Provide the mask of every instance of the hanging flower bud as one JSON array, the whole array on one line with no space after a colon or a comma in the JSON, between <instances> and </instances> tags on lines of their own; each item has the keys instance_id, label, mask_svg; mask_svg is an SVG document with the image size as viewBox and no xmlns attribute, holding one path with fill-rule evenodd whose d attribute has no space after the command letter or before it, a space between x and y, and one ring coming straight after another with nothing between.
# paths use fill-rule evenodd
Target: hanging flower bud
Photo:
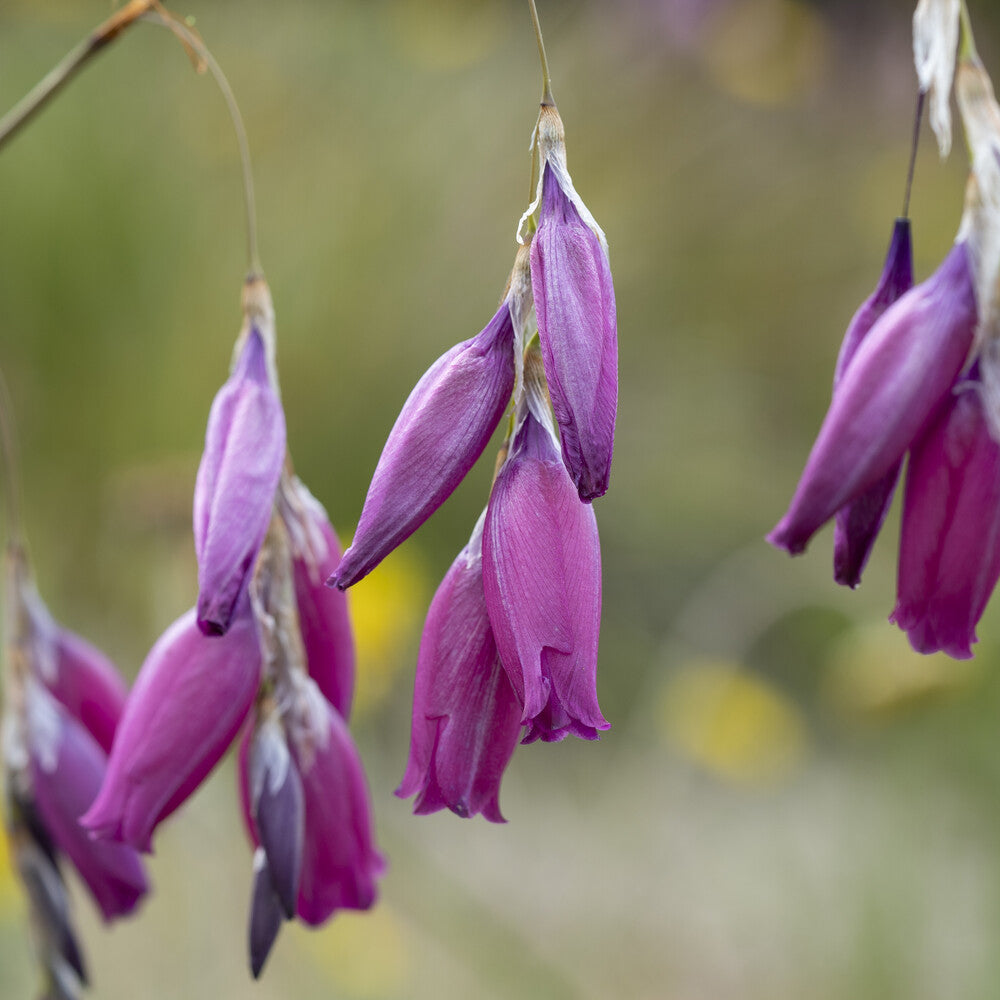
<instances>
[{"instance_id":1,"label":"hanging flower bud","mask_svg":"<svg viewBox=\"0 0 1000 1000\"><path fill-rule=\"evenodd\" d=\"M247 598L243 597L225 637L206 637L199 629L193 609L170 626L149 652L126 704L100 794L80 822L93 833L150 852L153 829L191 795L220 760L249 713L260 680L261 656Z\"/></svg>"},{"instance_id":2,"label":"hanging flower bud","mask_svg":"<svg viewBox=\"0 0 1000 1000\"><path fill-rule=\"evenodd\" d=\"M198 626L207 634L225 634L267 529L285 454L285 422L274 371L274 315L267 284L260 278L250 278L244 290L244 323L231 376L216 396L209 416L205 447L196 482L194 504L194 535L199 568Z\"/></svg>"},{"instance_id":3,"label":"hanging flower bud","mask_svg":"<svg viewBox=\"0 0 1000 1000\"><path fill-rule=\"evenodd\" d=\"M950 99L956 59L959 31L960 0L919 0L913 19L913 44L915 65L921 91L930 95L930 124L937 138L942 159L948 155L951 145L951 126Z\"/></svg>"},{"instance_id":4,"label":"hanging flower bud","mask_svg":"<svg viewBox=\"0 0 1000 1000\"><path fill-rule=\"evenodd\" d=\"M350 714L355 674L355 645L348 611L346 594L325 584L341 560L341 546L324 509L297 477L283 473L278 492L277 507L287 532L292 563L296 604L308 673L316 682L321 692L346 720Z\"/></svg>"},{"instance_id":5,"label":"hanging flower bud","mask_svg":"<svg viewBox=\"0 0 1000 1000\"><path fill-rule=\"evenodd\" d=\"M836 513L834 537L834 575L836 582L852 587L857 586L873 545L890 507L901 465L900 459L878 482ZM909 219L901 218L896 221L881 278L874 292L856 312L844 337L834 376L834 394L863 340L886 309L912 286L912 249Z\"/></svg>"},{"instance_id":6,"label":"hanging flower bud","mask_svg":"<svg viewBox=\"0 0 1000 1000\"><path fill-rule=\"evenodd\" d=\"M514 751L521 728L521 705L501 664L488 614L483 587L482 544L484 514L477 524L470 541L454 561L431 603L422 637L415 680L409 762L397 795L404 798L417 794L414 811L420 815L447 807L463 818L481 813L491 822L504 822L498 800L501 777Z\"/></svg>"},{"instance_id":7,"label":"hanging flower bud","mask_svg":"<svg viewBox=\"0 0 1000 1000\"><path fill-rule=\"evenodd\" d=\"M502 663L523 708L522 720L529 727L523 742L560 740L571 733L586 739L598 739L598 731L610 728L597 703L596 674L601 602L601 568L599 540L593 506L581 502L560 457L544 391L538 356L532 353L525 375L525 393L507 458L498 475L489 500L482 543L486 605Z\"/></svg>"},{"instance_id":8,"label":"hanging flower bud","mask_svg":"<svg viewBox=\"0 0 1000 1000\"><path fill-rule=\"evenodd\" d=\"M253 857L253 877L248 932L248 937L251 971L254 979L258 979L276 940L285 917L281 903L275 890L264 849L258 846Z\"/></svg>"},{"instance_id":9,"label":"hanging flower bud","mask_svg":"<svg viewBox=\"0 0 1000 1000\"><path fill-rule=\"evenodd\" d=\"M887 475L915 440L925 431L969 356L978 317L966 244L960 239L932 277L903 295L878 319L849 363L834 396L787 513L767 539L792 554L801 553L815 531L845 505L857 499Z\"/></svg>"},{"instance_id":10,"label":"hanging flower bud","mask_svg":"<svg viewBox=\"0 0 1000 1000\"><path fill-rule=\"evenodd\" d=\"M542 105L536 136L542 168L539 184L541 210L538 230L531 244L531 275L539 333L553 409L559 426L564 460L581 498L587 502L607 492L612 458L618 393L616 305L605 236L578 195L567 171L563 124L554 106Z\"/></svg>"},{"instance_id":11,"label":"hanging flower bud","mask_svg":"<svg viewBox=\"0 0 1000 1000\"><path fill-rule=\"evenodd\" d=\"M509 402L514 384L514 329L508 295L488 325L477 336L452 348L432 365L413 389L392 429L374 473L353 541L330 582L343 590L369 573L383 558L418 528L451 494L482 453Z\"/></svg>"}]
</instances>

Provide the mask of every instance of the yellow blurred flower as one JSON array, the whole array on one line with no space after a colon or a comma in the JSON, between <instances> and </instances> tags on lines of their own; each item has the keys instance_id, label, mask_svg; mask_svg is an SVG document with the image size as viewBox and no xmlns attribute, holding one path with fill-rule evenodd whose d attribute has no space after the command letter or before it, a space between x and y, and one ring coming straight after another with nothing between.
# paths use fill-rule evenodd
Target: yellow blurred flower
<instances>
[{"instance_id":1,"label":"yellow blurred flower","mask_svg":"<svg viewBox=\"0 0 1000 1000\"><path fill-rule=\"evenodd\" d=\"M785 778L803 758L807 743L804 723L796 706L766 680L732 661L693 661L682 666L669 677L663 690L660 715L664 736L680 751L721 777L735 782L751 784L770 784Z\"/></svg>"},{"instance_id":2,"label":"yellow blurred flower","mask_svg":"<svg viewBox=\"0 0 1000 1000\"><path fill-rule=\"evenodd\" d=\"M362 714L379 704L387 695L397 674L404 668L416 662L420 626L427 609L427 580L422 566L406 551L397 550L366 577L349 591L349 606L356 636L358 669L355 710Z\"/></svg>"}]
</instances>

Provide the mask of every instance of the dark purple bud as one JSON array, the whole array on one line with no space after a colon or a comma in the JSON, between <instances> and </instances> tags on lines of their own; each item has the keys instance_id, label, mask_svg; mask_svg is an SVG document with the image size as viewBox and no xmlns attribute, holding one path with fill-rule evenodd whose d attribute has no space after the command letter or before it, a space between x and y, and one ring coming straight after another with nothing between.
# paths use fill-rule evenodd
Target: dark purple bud
<instances>
[{"instance_id":1,"label":"dark purple bud","mask_svg":"<svg viewBox=\"0 0 1000 1000\"><path fill-rule=\"evenodd\" d=\"M287 918L292 919L295 914L302 862L304 818L304 802L301 781L286 744L284 735L278 723L268 720L257 727L250 746L249 773L253 813L258 839L266 857L270 882Z\"/></svg>"},{"instance_id":2,"label":"dark purple bud","mask_svg":"<svg viewBox=\"0 0 1000 1000\"><path fill-rule=\"evenodd\" d=\"M254 856L254 870L248 930L250 965L254 979L258 979L279 933L284 917L282 906L274 889L269 866L264 856L264 848L258 848Z\"/></svg>"},{"instance_id":3,"label":"dark purple bud","mask_svg":"<svg viewBox=\"0 0 1000 1000\"><path fill-rule=\"evenodd\" d=\"M509 402L514 384L514 332L509 306L505 300L483 332L445 353L421 378L407 400L389 436L372 479L353 542L329 583L343 589L358 581L413 532L450 496L485 448Z\"/></svg>"},{"instance_id":4,"label":"dark purple bud","mask_svg":"<svg viewBox=\"0 0 1000 1000\"><path fill-rule=\"evenodd\" d=\"M834 575L836 582L853 588L857 585L890 506L902 463L898 461L884 476L865 492L837 512L835 519L834 544ZM834 393L862 341L885 310L912 287L912 248L909 219L897 219L880 280L874 292L855 314L844 337L834 376Z\"/></svg>"}]
</instances>

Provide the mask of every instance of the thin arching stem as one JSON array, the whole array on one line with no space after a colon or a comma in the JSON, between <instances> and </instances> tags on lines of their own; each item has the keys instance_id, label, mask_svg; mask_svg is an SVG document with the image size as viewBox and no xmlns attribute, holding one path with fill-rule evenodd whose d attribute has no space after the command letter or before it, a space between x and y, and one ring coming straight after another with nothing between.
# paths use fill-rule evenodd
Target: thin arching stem
<instances>
[{"instance_id":1,"label":"thin arching stem","mask_svg":"<svg viewBox=\"0 0 1000 1000\"><path fill-rule=\"evenodd\" d=\"M541 28L535 0L528 0L538 47L542 71L543 93L541 101L542 105L554 106L555 102L552 93L551 81Z\"/></svg>"},{"instance_id":2,"label":"thin arching stem","mask_svg":"<svg viewBox=\"0 0 1000 1000\"><path fill-rule=\"evenodd\" d=\"M0 149L26 124L98 53L139 18L155 7L158 0L131 0L126 5L96 29L72 50L13 108L0 119Z\"/></svg>"},{"instance_id":3,"label":"thin arching stem","mask_svg":"<svg viewBox=\"0 0 1000 1000\"><path fill-rule=\"evenodd\" d=\"M148 14L145 20L162 26L173 32L186 46L193 50L211 73L224 98L233 126L241 158L244 201L246 221L247 248L250 276L259 276L263 274L258 252L255 195L248 140L244 122L232 89L227 78L218 63L198 35L181 22L159 11Z\"/></svg>"},{"instance_id":4,"label":"thin arching stem","mask_svg":"<svg viewBox=\"0 0 1000 1000\"><path fill-rule=\"evenodd\" d=\"M4 377L0 372L0 456L2 456L2 467L0 473L3 479L3 493L6 506L7 532L7 547L16 547L23 546L20 493L20 473L15 430L13 424L13 412L10 394Z\"/></svg>"},{"instance_id":5,"label":"thin arching stem","mask_svg":"<svg viewBox=\"0 0 1000 1000\"><path fill-rule=\"evenodd\" d=\"M901 217L905 219L909 214L909 208L921 127L922 114L926 95L924 91L919 91L912 137L910 155L905 190L902 213Z\"/></svg>"}]
</instances>

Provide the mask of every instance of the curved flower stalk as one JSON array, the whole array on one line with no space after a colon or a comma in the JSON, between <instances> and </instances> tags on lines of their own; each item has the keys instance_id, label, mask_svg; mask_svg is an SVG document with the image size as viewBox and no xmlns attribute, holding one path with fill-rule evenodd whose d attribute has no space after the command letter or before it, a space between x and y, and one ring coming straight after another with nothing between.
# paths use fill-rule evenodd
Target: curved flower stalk
<instances>
[{"instance_id":1,"label":"curved flower stalk","mask_svg":"<svg viewBox=\"0 0 1000 1000\"><path fill-rule=\"evenodd\" d=\"M4 684L5 699L2 727L2 751L6 805L5 822L17 869L28 894L39 955L50 995L73 999L88 979L72 922L69 899L59 864L63 859L75 868L106 922L131 914L149 889L142 863L131 847L93 841L78 821L96 795L107 768L106 744L113 738L124 698L124 685L104 655L54 622L35 589L25 549L13 542L6 549Z\"/></svg>"},{"instance_id":2,"label":"curved flower stalk","mask_svg":"<svg viewBox=\"0 0 1000 1000\"><path fill-rule=\"evenodd\" d=\"M404 799L416 795L414 812L424 814L447 808L463 818L481 813L491 822L505 822L498 806L501 777L513 754L521 731L521 704L502 666L487 609L483 581L482 541L485 511L478 521L471 538L447 572L431 604L422 636L416 671L409 756L406 771L396 794Z\"/></svg>"},{"instance_id":3,"label":"curved flower stalk","mask_svg":"<svg viewBox=\"0 0 1000 1000\"><path fill-rule=\"evenodd\" d=\"M560 431L563 457L581 498L587 502L603 495L608 490L617 406L617 323L615 298L605 235L574 188L566 164L564 126L554 105L542 105L534 136L541 165L538 193L525 218L541 206L538 229L531 246L531 271L538 327L552 404Z\"/></svg>"},{"instance_id":4,"label":"curved flower stalk","mask_svg":"<svg viewBox=\"0 0 1000 1000\"><path fill-rule=\"evenodd\" d=\"M257 565L251 591L260 644L264 655L264 683L257 704L253 726L246 729L239 760L240 786L247 828L255 849L249 932L251 972L258 977L284 920L297 918L313 926L324 923L339 908L368 909L376 900L376 881L386 866L374 843L373 820L363 769L342 714L325 697L311 676L308 632L300 622L288 529L281 518L275 517Z\"/></svg>"},{"instance_id":5,"label":"curved flower stalk","mask_svg":"<svg viewBox=\"0 0 1000 1000\"><path fill-rule=\"evenodd\" d=\"M495 481L486 514L482 546L486 606L504 669L522 705L522 721L528 728L524 741L557 741L572 733L586 739L598 739L598 731L610 728L597 703L596 674L601 602L601 570L599 541L593 507L580 501L561 459L546 397L540 355L532 349L525 371L525 394L518 407L508 453Z\"/></svg>"}]
</instances>

